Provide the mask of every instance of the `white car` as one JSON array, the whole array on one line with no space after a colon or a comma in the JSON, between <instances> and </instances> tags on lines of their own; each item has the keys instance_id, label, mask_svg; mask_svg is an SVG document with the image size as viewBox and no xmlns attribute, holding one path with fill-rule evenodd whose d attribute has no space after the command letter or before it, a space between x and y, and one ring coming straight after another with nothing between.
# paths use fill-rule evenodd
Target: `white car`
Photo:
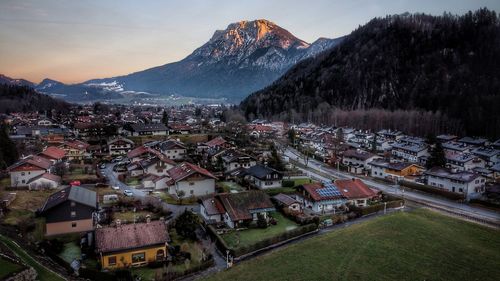
<instances>
[{"instance_id":1,"label":"white car","mask_svg":"<svg viewBox=\"0 0 500 281\"><path fill-rule=\"evenodd\" d=\"M112 189L116 190L120 190L120 187L118 186L112 186Z\"/></svg>"},{"instance_id":2,"label":"white car","mask_svg":"<svg viewBox=\"0 0 500 281\"><path fill-rule=\"evenodd\" d=\"M133 192L130 190L124 190L124 195L131 197L133 196Z\"/></svg>"}]
</instances>

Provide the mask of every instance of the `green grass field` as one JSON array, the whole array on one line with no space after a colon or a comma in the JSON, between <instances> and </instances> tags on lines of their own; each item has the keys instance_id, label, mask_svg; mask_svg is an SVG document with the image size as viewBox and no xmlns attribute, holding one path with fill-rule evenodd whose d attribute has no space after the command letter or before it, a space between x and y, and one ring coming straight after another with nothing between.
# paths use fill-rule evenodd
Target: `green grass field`
<instances>
[{"instance_id":1,"label":"green grass field","mask_svg":"<svg viewBox=\"0 0 500 281\"><path fill-rule=\"evenodd\" d=\"M2 280L7 276L13 273L18 272L23 268L21 265L17 264L3 258L0 258L0 280Z\"/></svg>"},{"instance_id":2,"label":"green grass field","mask_svg":"<svg viewBox=\"0 0 500 281\"><path fill-rule=\"evenodd\" d=\"M28 265L32 267L37 271L38 275L38 280L45 281L54 281L65 280L58 275L50 271L46 268L40 264L23 250L18 246L14 244L11 240L1 235L0 236L0 242L4 243L10 249L17 255Z\"/></svg>"},{"instance_id":3,"label":"green grass field","mask_svg":"<svg viewBox=\"0 0 500 281\"><path fill-rule=\"evenodd\" d=\"M378 280L498 280L500 273L500 231L444 216L428 210L420 209L406 213L395 213L313 238L239 264L228 270L209 277L208 280Z\"/></svg>"},{"instance_id":4,"label":"green grass field","mask_svg":"<svg viewBox=\"0 0 500 281\"><path fill-rule=\"evenodd\" d=\"M229 247L234 248L240 247L244 247L255 244L260 241L265 239L270 238L284 232L297 228L298 226L296 223L284 217L281 213L277 212L272 212L271 216L277 220L277 225L271 225L265 229L255 228L244 230L237 232L235 231L226 233L222 235L222 237ZM239 244L238 241L238 234L239 232Z\"/></svg>"}]
</instances>

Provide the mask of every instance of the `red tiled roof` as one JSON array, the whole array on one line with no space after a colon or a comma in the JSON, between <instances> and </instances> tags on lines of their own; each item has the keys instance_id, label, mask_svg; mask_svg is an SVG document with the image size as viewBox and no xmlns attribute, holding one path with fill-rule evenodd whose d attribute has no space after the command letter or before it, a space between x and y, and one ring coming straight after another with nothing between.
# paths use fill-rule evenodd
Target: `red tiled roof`
<instances>
[{"instance_id":1,"label":"red tiled roof","mask_svg":"<svg viewBox=\"0 0 500 281\"><path fill-rule=\"evenodd\" d=\"M214 175L205 169L193 164L186 162L185 162L180 165L175 167L174 167L167 171L167 172L174 182L180 181L184 179L185 178L197 173L214 179L217 179Z\"/></svg>"},{"instance_id":2,"label":"red tiled roof","mask_svg":"<svg viewBox=\"0 0 500 281\"><path fill-rule=\"evenodd\" d=\"M232 221L252 219L252 215L251 210L268 209L274 209L274 206L270 200L269 196L265 192L258 190L253 190L249 191L237 193L224 193L216 195L220 200L226 211L229 215Z\"/></svg>"},{"instance_id":3,"label":"red tiled roof","mask_svg":"<svg viewBox=\"0 0 500 281\"><path fill-rule=\"evenodd\" d=\"M209 146L210 147L219 146L225 143L226 143L226 139L225 141L222 137L217 137L205 143L205 145Z\"/></svg>"},{"instance_id":4,"label":"red tiled roof","mask_svg":"<svg viewBox=\"0 0 500 281\"><path fill-rule=\"evenodd\" d=\"M307 184L303 184L302 186L306 192L310 194L311 198L316 201L340 199L344 197L342 196L333 195L331 196L322 196L318 193L318 189L322 189L325 187L320 183L311 183Z\"/></svg>"},{"instance_id":5,"label":"red tiled roof","mask_svg":"<svg viewBox=\"0 0 500 281\"><path fill-rule=\"evenodd\" d=\"M23 159L22 159L14 164L7 168L8 171L18 171L39 170L39 169L43 170L47 170L51 167L52 163L51 161L46 158L38 156L34 156L32 155L27 158Z\"/></svg>"},{"instance_id":6,"label":"red tiled roof","mask_svg":"<svg viewBox=\"0 0 500 281\"><path fill-rule=\"evenodd\" d=\"M365 184L365 183L358 179L347 179L343 180L336 180L334 183L338 189L345 197L349 199L368 198L376 196L377 194Z\"/></svg>"},{"instance_id":7,"label":"red tiled roof","mask_svg":"<svg viewBox=\"0 0 500 281\"><path fill-rule=\"evenodd\" d=\"M54 146L49 146L41 153L42 155L52 159L58 160L63 159L66 153L64 150Z\"/></svg>"},{"instance_id":8,"label":"red tiled roof","mask_svg":"<svg viewBox=\"0 0 500 281\"><path fill-rule=\"evenodd\" d=\"M169 239L169 237L165 223L161 221L153 221L149 223L126 224L115 227L96 228L95 232L96 238L96 250L103 253L131 249L144 247L166 243Z\"/></svg>"},{"instance_id":9,"label":"red tiled roof","mask_svg":"<svg viewBox=\"0 0 500 281\"><path fill-rule=\"evenodd\" d=\"M68 146L74 149L82 150L86 150L89 145L88 143L78 140L70 140L72 141L68 141L64 142L64 145Z\"/></svg>"},{"instance_id":10,"label":"red tiled roof","mask_svg":"<svg viewBox=\"0 0 500 281\"><path fill-rule=\"evenodd\" d=\"M144 154L148 152L149 152L148 148L147 148L143 146L140 146L128 152L127 155L128 158L132 158L143 155Z\"/></svg>"},{"instance_id":11,"label":"red tiled roof","mask_svg":"<svg viewBox=\"0 0 500 281\"><path fill-rule=\"evenodd\" d=\"M217 197L210 197L205 199L201 202L207 212L208 215L212 215L223 214L225 213L224 207L223 207L221 202L220 201Z\"/></svg>"}]
</instances>

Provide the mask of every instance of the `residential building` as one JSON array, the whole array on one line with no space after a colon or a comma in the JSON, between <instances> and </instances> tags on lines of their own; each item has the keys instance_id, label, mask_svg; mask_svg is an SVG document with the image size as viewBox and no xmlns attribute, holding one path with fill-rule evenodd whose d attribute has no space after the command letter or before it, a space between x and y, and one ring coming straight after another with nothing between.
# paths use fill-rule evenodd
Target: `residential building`
<instances>
[{"instance_id":1,"label":"residential building","mask_svg":"<svg viewBox=\"0 0 500 281\"><path fill-rule=\"evenodd\" d=\"M10 175L11 183L11 187L22 187L29 186L29 182L33 179L46 173L50 173L52 165L51 161L43 157L37 156L32 155L20 160L14 164L7 168Z\"/></svg>"},{"instance_id":2,"label":"residential building","mask_svg":"<svg viewBox=\"0 0 500 281\"><path fill-rule=\"evenodd\" d=\"M256 159L249 155L238 151L237 150L229 149L231 150L226 150L219 155L217 157L221 157L223 165L224 171L227 172L234 170L241 167L244 168L249 168L256 165L257 163Z\"/></svg>"},{"instance_id":3,"label":"residential building","mask_svg":"<svg viewBox=\"0 0 500 281\"><path fill-rule=\"evenodd\" d=\"M447 168L435 167L425 172L426 180L428 185L451 192L463 194L465 198L469 199L478 196L485 191L485 178L475 173L464 171L455 172Z\"/></svg>"},{"instance_id":4,"label":"residential building","mask_svg":"<svg viewBox=\"0 0 500 281\"><path fill-rule=\"evenodd\" d=\"M51 189L54 189L60 186L61 182L61 177L53 174L47 173L45 173L38 176L31 178L27 183L29 190Z\"/></svg>"},{"instance_id":5,"label":"residential building","mask_svg":"<svg viewBox=\"0 0 500 281\"><path fill-rule=\"evenodd\" d=\"M185 146L182 142L178 141L171 140L167 140L162 142L157 145L158 148L167 158L175 160L182 160L186 157L187 150Z\"/></svg>"},{"instance_id":6,"label":"residential building","mask_svg":"<svg viewBox=\"0 0 500 281\"><path fill-rule=\"evenodd\" d=\"M477 167L485 168L485 162L481 159L470 153L445 153L446 160L447 166L453 169L455 169L459 171L469 171Z\"/></svg>"},{"instance_id":7,"label":"residential building","mask_svg":"<svg viewBox=\"0 0 500 281\"><path fill-rule=\"evenodd\" d=\"M255 190L236 193L228 193L216 194L215 196L202 200L200 206L200 212L206 221L212 223L221 221L231 228L237 228L257 221L259 215L266 219L268 218L270 212L275 211L274 206L270 200L269 196L265 192L256 190Z\"/></svg>"},{"instance_id":8,"label":"residential building","mask_svg":"<svg viewBox=\"0 0 500 281\"><path fill-rule=\"evenodd\" d=\"M330 182L324 182L322 183L312 183L306 184L299 186L299 190L302 194L297 198L303 205L304 209L310 210L314 213L336 212L335 210L346 203L347 201L346 197L342 194L334 184Z\"/></svg>"},{"instance_id":9,"label":"residential building","mask_svg":"<svg viewBox=\"0 0 500 281\"><path fill-rule=\"evenodd\" d=\"M479 157L485 161L487 166L492 166L498 163L500 163L500 150L498 150L493 148L485 147L480 147L476 148L473 148L471 152L478 157Z\"/></svg>"},{"instance_id":10,"label":"residential building","mask_svg":"<svg viewBox=\"0 0 500 281\"><path fill-rule=\"evenodd\" d=\"M121 155L125 155L132 150L134 146L134 142L132 140L125 138L120 137L118 138L112 139L107 142L109 154L112 156Z\"/></svg>"},{"instance_id":11,"label":"residential building","mask_svg":"<svg viewBox=\"0 0 500 281\"><path fill-rule=\"evenodd\" d=\"M90 157L90 154L87 153L87 149L90 145L87 143L80 140L68 140L63 143L59 148L63 149L66 153L66 156L68 160L82 160L85 158Z\"/></svg>"},{"instance_id":12,"label":"residential building","mask_svg":"<svg viewBox=\"0 0 500 281\"><path fill-rule=\"evenodd\" d=\"M167 184L169 185L168 192L172 195L176 196L181 191L183 191L185 197L196 196L194 197L215 193L215 183L216 177L211 173L205 169L193 164L185 162L178 166L174 167L167 171L167 175L172 179Z\"/></svg>"},{"instance_id":13,"label":"residential building","mask_svg":"<svg viewBox=\"0 0 500 281\"><path fill-rule=\"evenodd\" d=\"M54 164L61 162L62 162L66 155L66 152L62 149L54 146L50 146L40 153L40 157L41 156L48 159Z\"/></svg>"},{"instance_id":14,"label":"residential building","mask_svg":"<svg viewBox=\"0 0 500 281\"><path fill-rule=\"evenodd\" d=\"M468 144L454 141L449 141L451 142L446 142L442 143L443 150L446 152L451 153L469 153L472 147L469 145Z\"/></svg>"},{"instance_id":15,"label":"residential building","mask_svg":"<svg viewBox=\"0 0 500 281\"><path fill-rule=\"evenodd\" d=\"M344 152L343 155L342 159L342 163L347 166L356 166L361 167L364 169L369 170L371 167L367 164L369 163L375 159L380 158L382 158L375 154L359 149L352 149Z\"/></svg>"},{"instance_id":16,"label":"residential building","mask_svg":"<svg viewBox=\"0 0 500 281\"><path fill-rule=\"evenodd\" d=\"M351 204L359 207L363 207L367 206L369 201L378 196L377 192L368 187L364 182L359 179L343 179L345 180L338 179L340 180L335 180L334 184L347 200L347 202Z\"/></svg>"},{"instance_id":17,"label":"residential building","mask_svg":"<svg viewBox=\"0 0 500 281\"><path fill-rule=\"evenodd\" d=\"M280 193L276 195L271 198L276 202L277 205L287 209L291 212L302 212L302 206L300 202L294 198L288 195L281 193Z\"/></svg>"},{"instance_id":18,"label":"residential building","mask_svg":"<svg viewBox=\"0 0 500 281\"><path fill-rule=\"evenodd\" d=\"M49 196L45 203L40 210L40 214L45 218L45 233L47 236L54 235L81 232L92 231L94 227L93 221L94 213L97 209L97 196L96 192L79 186L71 186L58 191Z\"/></svg>"},{"instance_id":19,"label":"residential building","mask_svg":"<svg viewBox=\"0 0 500 281\"><path fill-rule=\"evenodd\" d=\"M465 144L477 147L481 146L485 146L488 142L488 140L484 138L467 137L467 136L458 140L458 142L465 143Z\"/></svg>"},{"instance_id":20,"label":"residential building","mask_svg":"<svg viewBox=\"0 0 500 281\"><path fill-rule=\"evenodd\" d=\"M383 179L394 180L402 180L400 179L412 180L421 175L424 170L424 168L420 166L413 163L406 162L388 161L381 159L376 159L369 163L371 167L371 177Z\"/></svg>"},{"instance_id":21,"label":"residential building","mask_svg":"<svg viewBox=\"0 0 500 281\"><path fill-rule=\"evenodd\" d=\"M428 150L428 146L424 143L419 143L405 142L397 142L392 144L392 155L398 158L401 158L405 160L410 162L417 163L420 157L424 157L429 156Z\"/></svg>"},{"instance_id":22,"label":"residential building","mask_svg":"<svg viewBox=\"0 0 500 281\"><path fill-rule=\"evenodd\" d=\"M244 173L246 178L248 178L251 184L260 189L265 189L281 187L282 185L282 181L283 175L279 172L272 168L265 166L261 164L257 164L246 169Z\"/></svg>"},{"instance_id":23,"label":"residential building","mask_svg":"<svg viewBox=\"0 0 500 281\"><path fill-rule=\"evenodd\" d=\"M123 131L127 133L128 135L133 136L154 135L164 136L168 135L168 129L165 125L161 123L155 124L144 124L138 123L136 124L128 124L124 126Z\"/></svg>"},{"instance_id":24,"label":"residential building","mask_svg":"<svg viewBox=\"0 0 500 281\"><path fill-rule=\"evenodd\" d=\"M116 227L103 227L95 229L96 252L103 269L111 269L124 268L147 265L148 263L158 261L164 261L167 256L167 248L170 238L165 224L162 220L143 223L126 224L117 223Z\"/></svg>"}]
</instances>

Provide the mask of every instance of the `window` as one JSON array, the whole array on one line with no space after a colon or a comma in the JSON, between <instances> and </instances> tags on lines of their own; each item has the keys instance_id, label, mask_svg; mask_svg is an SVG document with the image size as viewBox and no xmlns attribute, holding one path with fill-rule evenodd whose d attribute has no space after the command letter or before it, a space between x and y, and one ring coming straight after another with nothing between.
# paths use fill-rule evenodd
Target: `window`
<instances>
[{"instance_id":1,"label":"window","mask_svg":"<svg viewBox=\"0 0 500 281\"><path fill-rule=\"evenodd\" d=\"M21 176L24 176L25 174L25 172L21 172Z\"/></svg>"},{"instance_id":2,"label":"window","mask_svg":"<svg viewBox=\"0 0 500 281\"><path fill-rule=\"evenodd\" d=\"M191 186L195 184L194 182L189 182L190 187Z\"/></svg>"},{"instance_id":3,"label":"window","mask_svg":"<svg viewBox=\"0 0 500 281\"><path fill-rule=\"evenodd\" d=\"M140 253L132 254L132 263L137 263L144 262L145 260L145 252Z\"/></svg>"},{"instance_id":4,"label":"window","mask_svg":"<svg viewBox=\"0 0 500 281\"><path fill-rule=\"evenodd\" d=\"M77 224L76 222L72 222L71 224L72 228L74 228L78 225Z\"/></svg>"},{"instance_id":5,"label":"window","mask_svg":"<svg viewBox=\"0 0 500 281\"><path fill-rule=\"evenodd\" d=\"M111 256L109 257L108 258L108 265L113 266L111 265L116 265L116 256Z\"/></svg>"},{"instance_id":6,"label":"window","mask_svg":"<svg viewBox=\"0 0 500 281\"><path fill-rule=\"evenodd\" d=\"M76 211L71 211L71 217L76 217Z\"/></svg>"},{"instance_id":7,"label":"window","mask_svg":"<svg viewBox=\"0 0 500 281\"><path fill-rule=\"evenodd\" d=\"M194 190L190 190L190 194L193 195L194 194Z\"/></svg>"}]
</instances>

